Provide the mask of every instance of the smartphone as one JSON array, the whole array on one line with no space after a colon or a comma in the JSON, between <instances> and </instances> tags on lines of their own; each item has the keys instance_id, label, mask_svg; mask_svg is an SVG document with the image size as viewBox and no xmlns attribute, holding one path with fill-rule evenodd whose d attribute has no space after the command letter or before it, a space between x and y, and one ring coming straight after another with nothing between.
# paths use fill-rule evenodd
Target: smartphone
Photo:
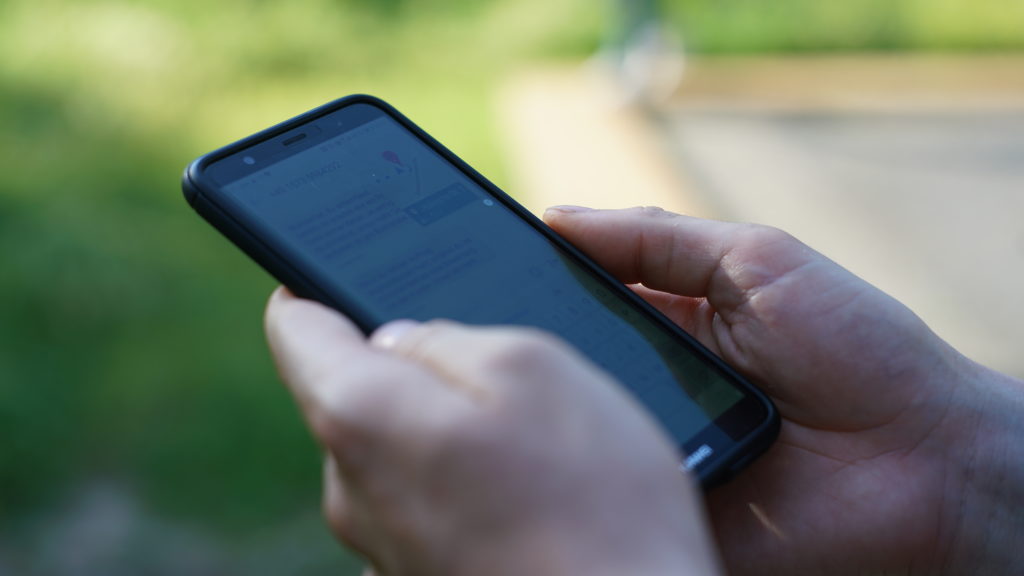
<instances>
[{"instance_id":1,"label":"smartphone","mask_svg":"<svg viewBox=\"0 0 1024 576\"><path fill-rule=\"evenodd\" d=\"M469 324L530 326L554 332L614 376L658 419L680 450L680 466L692 470L706 487L725 479L761 454L776 437L780 421L770 400L723 362L390 105L372 96L354 95L330 103L196 159L186 169L182 187L188 203L204 218L298 296L317 300L346 314L366 333L391 320L445 318Z\"/></svg>"}]
</instances>

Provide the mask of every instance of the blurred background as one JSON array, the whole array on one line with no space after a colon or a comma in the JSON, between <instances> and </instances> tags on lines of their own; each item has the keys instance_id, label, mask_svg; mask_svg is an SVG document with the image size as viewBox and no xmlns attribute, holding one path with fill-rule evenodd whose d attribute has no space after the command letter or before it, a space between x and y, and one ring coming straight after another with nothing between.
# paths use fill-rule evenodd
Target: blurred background
<instances>
[{"instance_id":1,"label":"blurred background","mask_svg":"<svg viewBox=\"0 0 1024 576\"><path fill-rule=\"evenodd\" d=\"M158 574L359 574L360 563L333 543L319 515L319 456L273 371L261 334L261 311L274 282L190 211L181 198L178 181L185 163L202 153L344 94L365 91L385 98L533 210L554 202L618 206L653 204L712 217L777 224L909 303L936 331L979 361L1023 377L1024 226L1024 3L1019 0L678 0L661 2L570 0L224 0L6 0L0 3L0 347L0 574L81 575Z\"/></svg>"}]
</instances>

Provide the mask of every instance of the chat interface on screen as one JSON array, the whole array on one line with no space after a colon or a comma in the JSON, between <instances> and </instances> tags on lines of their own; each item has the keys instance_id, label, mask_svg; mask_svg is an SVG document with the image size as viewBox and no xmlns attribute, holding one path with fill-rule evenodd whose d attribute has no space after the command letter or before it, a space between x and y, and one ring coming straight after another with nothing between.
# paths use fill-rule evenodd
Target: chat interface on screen
<instances>
[{"instance_id":1,"label":"chat interface on screen","mask_svg":"<svg viewBox=\"0 0 1024 576\"><path fill-rule=\"evenodd\" d=\"M225 187L225 191L280 235L280 240L342 289L351 301L360 302L374 320L447 318L470 324L504 324L533 326L556 333L625 384L678 440L692 437L742 397L739 391L662 329L621 300L533 228L391 118L385 115Z\"/></svg>"}]
</instances>

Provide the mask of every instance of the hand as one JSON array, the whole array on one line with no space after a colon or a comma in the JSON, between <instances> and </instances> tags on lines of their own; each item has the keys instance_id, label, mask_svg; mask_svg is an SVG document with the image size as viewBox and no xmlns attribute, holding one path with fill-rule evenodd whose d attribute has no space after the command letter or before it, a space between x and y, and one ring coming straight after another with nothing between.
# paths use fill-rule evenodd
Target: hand
<instances>
[{"instance_id":1,"label":"hand","mask_svg":"<svg viewBox=\"0 0 1024 576\"><path fill-rule=\"evenodd\" d=\"M266 311L266 332L280 371L326 454L324 510L336 535L371 561L381 575L710 574L718 572L695 486L678 469L676 450L649 417L605 374L552 337L523 329L472 329L445 322L389 324L374 334L369 343L347 319L324 307L277 290Z\"/></svg>"},{"instance_id":2,"label":"hand","mask_svg":"<svg viewBox=\"0 0 1024 576\"><path fill-rule=\"evenodd\" d=\"M550 209L544 217L550 225L616 275L694 336L772 395L784 419L778 443L746 472L709 495L709 507L724 560L730 574L976 574L1021 572L1024 561L1018 548L1024 533L1024 453L1020 439L1024 407L1021 384L981 368L956 353L902 305L784 233L765 227L705 221L650 209L596 211L566 207Z\"/></svg>"}]
</instances>

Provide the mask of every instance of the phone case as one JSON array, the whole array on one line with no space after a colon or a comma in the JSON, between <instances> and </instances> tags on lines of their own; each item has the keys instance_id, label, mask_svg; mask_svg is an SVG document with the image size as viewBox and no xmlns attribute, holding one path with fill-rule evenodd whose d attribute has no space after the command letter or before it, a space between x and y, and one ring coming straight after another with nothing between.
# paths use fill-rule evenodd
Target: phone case
<instances>
[{"instance_id":1,"label":"phone case","mask_svg":"<svg viewBox=\"0 0 1024 576\"><path fill-rule=\"evenodd\" d=\"M182 178L182 187L185 198L198 214L210 223L257 263L298 296L315 300L346 313L367 335L376 327L354 303L338 302L316 286L316 282L288 263L286 259L255 237L234 218L217 204L214 197L204 192L202 172L211 163L296 128L342 107L358 103L366 103L380 108L476 182L520 217L601 278L609 289L615 290L649 315L657 319L704 357L752 393L762 403L767 415L763 422L740 443L718 457L714 465L697 471L697 475L705 489L721 483L749 464L767 449L778 435L780 420L777 410L765 394L753 386L715 355L601 268L588 257L556 234L535 216L389 104L373 96L358 94L338 99L198 158L187 167Z\"/></svg>"}]
</instances>

